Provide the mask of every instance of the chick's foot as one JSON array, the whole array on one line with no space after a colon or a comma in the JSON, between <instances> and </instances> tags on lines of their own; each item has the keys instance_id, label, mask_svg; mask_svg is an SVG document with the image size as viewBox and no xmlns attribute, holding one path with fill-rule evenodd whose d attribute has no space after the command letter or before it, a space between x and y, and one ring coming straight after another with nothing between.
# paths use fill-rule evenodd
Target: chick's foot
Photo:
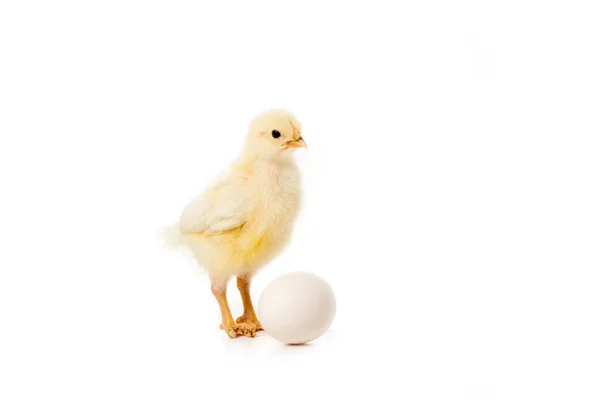
<instances>
[{"instance_id":1,"label":"chick's foot","mask_svg":"<svg viewBox=\"0 0 600 400\"><path fill-rule=\"evenodd\" d=\"M257 329L256 325L248 323L232 323L224 325L222 323L219 328L223 330L232 338L235 338L239 336L254 337L256 336Z\"/></svg>"},{"instance_id":2,"label":"chick's foot","mask_svg":"<svg viewBox=\"0 0 600 400\"><path fill-rule=\"evenodd\" d=\"M254 326L256 332L264 330L261 324L255 316L245 315L245 314L236 319L236 323L248 324L249 325Z\"/></svg>"}]
</instances>

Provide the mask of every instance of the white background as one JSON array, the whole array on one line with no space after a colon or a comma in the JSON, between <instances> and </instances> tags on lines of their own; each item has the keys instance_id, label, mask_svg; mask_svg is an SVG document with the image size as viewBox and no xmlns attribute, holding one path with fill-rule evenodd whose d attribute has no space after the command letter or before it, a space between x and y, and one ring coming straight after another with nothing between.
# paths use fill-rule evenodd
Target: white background
<instances>
[{"instance_id":1,"label":"white background","mask_svg":"<svg viewBox=\"0 0 600 400\"><path fill-rule=\"evenodd\" d=\"M3 1L0 5L0 236L0 398L5 399L309 399L342 397L428 399L600 399L600 249L600 33L599 14L592 1L521 1L317 2L117 1ZM286 107L298 115L309 150L297 153L305 181L305 206L289 249L257 276L252 290L255 299L270 280L289 270L312 270L328 280L336 291L339 312L329 332L306 347L285 347L267 336L230 340L218 328L219 314L205 275L189 257L164 249L156 234L161 227L177 220L183 207L239 150L250 117L267 107ZM242 307L233 285L229 295L235 315Z\"/></svg>"}]
</instances>

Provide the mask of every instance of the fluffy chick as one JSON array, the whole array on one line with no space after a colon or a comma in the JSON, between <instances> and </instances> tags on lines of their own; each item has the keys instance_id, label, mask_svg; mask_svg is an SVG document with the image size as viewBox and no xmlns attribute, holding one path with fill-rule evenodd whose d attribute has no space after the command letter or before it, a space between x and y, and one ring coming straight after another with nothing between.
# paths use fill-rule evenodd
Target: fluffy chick
<instances>
[{"instance_id":1,"label":"fluffy chick","mask_svg":"<svg viewBox=\"0 0 600 400\"><path fill-rule=\"evenodd\" d=\"M211 282L211 289L219 305L222 317L221 328L231 337L242 335L252 337L262 328L256 316L249 293L250 282L255 272L275 257L288 243L300 206L300 178L298 169L292 154L293 149L307 146L301 135L301 124L291 112L279 109L272 109L260 114L251 121L246 139L240 155L220 177L185 208L180 218L179 228L185 243L193 253L195 258L208 272ZM237 276L237 286L242 297L244 314L234 322L226 297L227 283L232 276Z\"/></svg>"}]
</instances>

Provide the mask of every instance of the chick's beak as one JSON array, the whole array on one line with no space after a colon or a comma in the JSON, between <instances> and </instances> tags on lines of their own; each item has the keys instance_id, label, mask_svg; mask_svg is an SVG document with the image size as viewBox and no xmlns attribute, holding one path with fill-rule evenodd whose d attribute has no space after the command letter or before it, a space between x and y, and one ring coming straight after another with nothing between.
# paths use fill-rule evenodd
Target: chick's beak
<instances>
[{"instance_id":1,"label":"chick's beak","mask_svg":"<svg viewBox=\"0 0 600 400\"><path fill-rule=\"evenodd\" d=\"M307 147L306 143L302 137L301 137L296 140L290 141L285 144L286 146L286 148L307 148Z\"/></svg>"}]
</instances>

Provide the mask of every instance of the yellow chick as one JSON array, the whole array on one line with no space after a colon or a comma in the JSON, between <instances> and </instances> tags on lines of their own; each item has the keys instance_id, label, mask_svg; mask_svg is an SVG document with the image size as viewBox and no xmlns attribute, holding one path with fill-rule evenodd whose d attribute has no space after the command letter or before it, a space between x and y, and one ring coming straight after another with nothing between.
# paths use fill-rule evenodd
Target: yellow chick
<instances>
[{"instance_id":1,"label":"yellow chick","mask_svg":"<svg viewBox=\"0 0 600 400\"><path fill-rule=\"evenodd\" d=\"M249 292L250 281L258 269L264 266L284 249L290 239L294 223L300 209L300 180L299 171L292 154L294 149L307 146L301 135L300 123L292 113L281 109L272 109L260 114L251 121L246 139L240 155L218 179L185 208L180 218L179 227L184 244L191 250L197 261L208 271L212 291L219 305L222 317L221 328L232 338L242 335L253 338L262 327L256 316ZM237 277L237 285L242 298L244 310L243 315L234 321L226 298L227 284L232 275Z\"/></svg>"}]
</instances>

